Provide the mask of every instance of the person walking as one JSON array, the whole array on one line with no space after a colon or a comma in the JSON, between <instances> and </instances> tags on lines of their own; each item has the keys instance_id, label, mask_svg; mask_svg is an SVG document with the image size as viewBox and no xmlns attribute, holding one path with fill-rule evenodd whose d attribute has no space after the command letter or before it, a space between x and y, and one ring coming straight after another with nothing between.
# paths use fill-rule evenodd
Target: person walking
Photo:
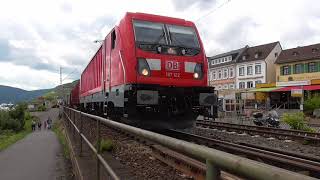
<instances>
[{"instance_id":1,"label":"person walking","mask_svg":"<svg viewBox=\"0 0 320 180\"><path fill-rule=\"evenodd\" d=\"M52 121L49 115L47 122L48 129L51 129L51 125Z\"/></svg>"},{"instance_id":2,"label":"person walking","mask_svg":"<svg viewBox=\"0 0 320 180\"><path fill-rule=\"evenodd\" d=\"M47 121L44 121L44 129L47 129L48 128L47 123Z\"/></svg>"},{"instance_id":3,"label":"person walking","mask_svg":"<svg viewBox=\"0 0 320 180\"><path fill-rule=\"evenodd\" d=\"M32 131L35 131L36 129L36 123L33 119L32 121L31 126L32 127Z\"/></svg>"},{"instance_id":4,"label":"person walking","mask_svg":"<svg viewBox=\"0 0 320 180\"><path fill-rule=\"evenodd\" d=\"M40 122L42 121L38 121L38 129L41 130L42 123Z\"/></svg>"}]
</instances>

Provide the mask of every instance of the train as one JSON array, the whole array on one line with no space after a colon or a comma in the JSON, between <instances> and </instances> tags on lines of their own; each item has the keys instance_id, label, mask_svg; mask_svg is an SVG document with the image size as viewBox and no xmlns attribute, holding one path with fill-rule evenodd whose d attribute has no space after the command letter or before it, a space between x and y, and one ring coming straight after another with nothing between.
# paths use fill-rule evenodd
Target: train
<instances>
[{"instance_id":1,"label":"train","mask_svg":"<svg viewBox=\"0 0 320 180\"><path fill-rule=\"evenodd\" d=\"M135 13L127 12L121 20L107 35L101 42L101 45L84 70L81 75L79 83L71 93L70 98L70 104L85 112L107 117L114 120L121 121L141 127L148 128L190 128L199 116L217 118L217 94L214 88L208 86L208 63L202 42L198 30L193 22L177 18L141 13Z\"/></svg>"}]
</instances>

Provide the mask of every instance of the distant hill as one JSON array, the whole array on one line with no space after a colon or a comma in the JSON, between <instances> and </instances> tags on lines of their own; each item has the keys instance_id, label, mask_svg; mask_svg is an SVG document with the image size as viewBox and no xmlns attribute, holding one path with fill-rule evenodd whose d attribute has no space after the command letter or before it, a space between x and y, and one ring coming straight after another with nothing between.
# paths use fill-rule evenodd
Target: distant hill
<instances>
[{"instance_id":1,"label":"distant hill","mask_svg":"<svg viewBox=\"0 0 320 180\"><path fill-rule=\"evenodd\" d=\"M79 80L76 80L71 83L63 84L63 89L61 85L51 89L46 89L29 91L18 88L7 86L0 85L0 104L3 103L16 103L26 101L30 101L35 99L38 97L42 96L51 92L54 92L57 96L61 97L62 93L63 94L65 95L70 93L70 92Z\"/></svg>"},{"instance_id":2,"label":"distant hill","mask_svg":"<svg viewBox=\"0 0 320 180\"><path fill-rule=\"evenodd\" d=\"M24 101L29 101L44 94L49 92L52 89L46 89L30 91L25 90L18 88L7 86L0 85L0 104L3 103L16 103Z\"/></svg>"}]
</instances>

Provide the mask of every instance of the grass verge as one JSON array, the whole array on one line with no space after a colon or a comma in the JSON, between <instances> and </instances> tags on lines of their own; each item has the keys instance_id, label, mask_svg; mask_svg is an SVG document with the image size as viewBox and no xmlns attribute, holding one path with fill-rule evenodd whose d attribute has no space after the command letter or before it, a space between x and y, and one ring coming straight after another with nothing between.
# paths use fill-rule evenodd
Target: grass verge
<instances>
[{"instance_id":1,"label":"grass verge","mask_svg":"<svg viewBox=\"0 0 320 180\"><path fill-rule=\"evenodd\" d=\"M16 133L12 131L5 131L0 133L0 151L1 151L5 149L16 142L22 139L27 135L32 132L31 127L31 123L32 119L28 119L30 120L26 120L24 128L25 129L21 131L17 133Z\"/></svg>"},{"instance_id":2,"label":"grass verge","mask_svg":"<svg viewBox=\"0 0 320 180\"><path fill-rule=\"evenodd\" d=\"M61 120L57 120L53 125L53 130L57 136L59 140L59 141L63 147L63 152L64 156L66 159L70 159L70 152L64 132L64 128L62 124Z\"/></svg>"}]
</instances>

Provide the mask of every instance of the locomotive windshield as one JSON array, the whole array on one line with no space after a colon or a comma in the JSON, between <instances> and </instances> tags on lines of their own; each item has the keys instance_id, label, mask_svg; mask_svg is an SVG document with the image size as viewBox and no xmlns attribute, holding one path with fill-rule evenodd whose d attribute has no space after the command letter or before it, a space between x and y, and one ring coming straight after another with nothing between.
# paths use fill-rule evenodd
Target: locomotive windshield
<instances>
[{"instance_id":1,"label":"locomotive windshield","mask_svg":"<svg viewBox=\"0 0 320 180\"><path fill-rule=\"evenodd\" d=\"M172 45L179 46L184 46L194 48L199 48L199 43L196 35L193 28L189 27L178 26L174 25L167 25L168 30L170 35L171 43Z\"/></svg>"},{"instance_id":2,"label":"locomotive windshield","mask_svg":"<svg viewBox=\"0 0 320 180\"><path fill-rule=\"evenodd\" d=\"M166 44L165 37L164 25L159 23L154 23L143 21L135 21L134 24L135 33L135 37L137 42L147 43L151 43Z\"/></svg>"},{"instance_id":3,"label":"locomotive windshield","mask_svg":"<svg viewBox=\"0 0 320 180\"><path fill-rule=\"evenodd\" d=\"M200 51L200 47L198 39L194 29L191 27L172 25L163 24L144 21L134 21L133 24L134 24L135 40L138 47L144 50L163 54L186 55L190 55L192 56L198 54Z\"/></svg>"}]
</instances>

